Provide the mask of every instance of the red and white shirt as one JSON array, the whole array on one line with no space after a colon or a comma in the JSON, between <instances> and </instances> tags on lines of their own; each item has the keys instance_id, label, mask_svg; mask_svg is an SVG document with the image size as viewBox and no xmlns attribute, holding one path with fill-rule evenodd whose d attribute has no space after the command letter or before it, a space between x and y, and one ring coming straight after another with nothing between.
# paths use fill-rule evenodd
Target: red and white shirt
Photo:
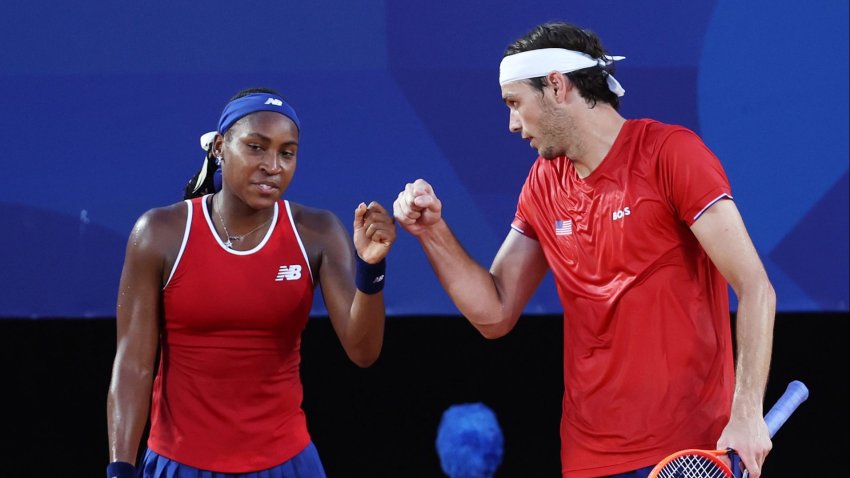
<instances>
[{"instance_id":1,"label":"red and white shirt","mask_svg":"<svg viewBox=\"0 0 850 478\"><path fill-rule=\"evenodd\" d=\"M255 471L277 466L302 451L310 441L301 405L303 394L299 371L301 334L307 322L313 299L313 281L306 253L296 230L288 201L276 202L272 225L260 243L251 251L237 251L226 248L216 233L208 211L206 197L185 202L189 210L183 242L171 276L163 290L164 322L162 326L160 368L154 383L149 447L160 455L200 469L231 473Z\"/></svg>"},{"instance_id":2,"label":"red and white shirt","mask_svg":"<svg viewBox=\"0 0 850 478\"><path fill-rule=\"evenodd\" d=\"M564 312L564 396L561 428L563 476L574 478L614 474L653 465L669 453L684 448L713 448L730 414L734 378L727 284L688 228L716 201L731 197L730 185L719 161L692 131L650 120L627 120L603 162L587 178L579 178L569 158L537 159L521 192L512 228L539 242L554 276Z\"/></svg>"}]
</instances>

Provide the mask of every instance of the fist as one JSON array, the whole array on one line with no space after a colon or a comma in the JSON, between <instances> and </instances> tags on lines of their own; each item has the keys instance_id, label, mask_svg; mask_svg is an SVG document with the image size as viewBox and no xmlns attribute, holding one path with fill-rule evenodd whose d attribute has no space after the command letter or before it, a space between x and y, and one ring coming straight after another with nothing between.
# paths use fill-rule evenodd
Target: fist
<instances>
[{"instance_id":1,"label":"fist","mask_svg":"<svg viewBox=\"0 0 850 478\"><path fill-rule=\"evenodd\" d=\"M393 205L394 216L401 226L410 233L417 236L441 220L441 202L437 197L431 185L423 179L418 179L412 183L406 184L405 188L398 196Z\"/></svg>"},{"instance_id":2,"label":"fist","mask_svg":"<svg viewBox=\"0 0 850 478\"><path fill-rule=\"evenodd\" d=\"M357 253L364 261L374 264L385 258L392 244L396 238L396 228L393 219L385 208L373 200L368 206L364 203L360 203L354 213L354 243Z\"/></svg>"}]
</instances>

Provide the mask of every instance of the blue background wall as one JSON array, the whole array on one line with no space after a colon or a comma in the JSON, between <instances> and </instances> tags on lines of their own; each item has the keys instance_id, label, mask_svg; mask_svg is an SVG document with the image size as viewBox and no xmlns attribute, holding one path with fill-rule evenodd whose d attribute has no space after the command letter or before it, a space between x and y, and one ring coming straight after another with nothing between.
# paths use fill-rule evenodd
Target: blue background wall
<instances>
[{"instance_id":1,"label":"blue background wall","mask_svg":"<svg viewBox=\"0 0 850 478\"><path fill-rule=\"evenodd\" d=\"M97 0L72 4L33 0L5 2L0 22L0 143L3 149L0 182L0 317L112 317L126 238L136 218L147 209L178 201L186 182L202 162L198 135L214 128L225 101L240 88L263 85L281 90L299 112L304 126L296 178L285 198L334 211L347 224L358 201L378 200L388 207L405 183L422 176L432 182L444 201L447 219L470 253L487 266L508 230L517 194L535 154L507 130L507 111L501 103L497 78L499 61L506 45L543 20L568 20L598 32L610 53L626 56L616 75L627 90L621 109L626 117L649 117L685 125L700 133L726 166L736 200L778 292L780 311L848 311L848 1L826 0L816 3L720 0L627 2L497 1L457 0L449 6L427 1L348 2L341 0L302 2L137 2ZM390 315L456 314L414 240L402 233L389 258L388 311ZM547 279L525 311L534 315L561 311L551 280ZM313 313L325 313L319 301Z\"/></svg>"}]
</instances>

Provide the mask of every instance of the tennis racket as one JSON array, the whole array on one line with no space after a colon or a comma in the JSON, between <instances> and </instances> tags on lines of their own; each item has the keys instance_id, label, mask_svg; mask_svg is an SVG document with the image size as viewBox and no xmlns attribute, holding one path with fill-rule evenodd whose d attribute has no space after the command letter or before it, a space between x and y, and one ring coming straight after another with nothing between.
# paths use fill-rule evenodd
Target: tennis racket
<instances>
[{"instance_id":1,"label":"tennis racket","mask_svg":"<svg viewBox=\"0 0 850 478\"><path fill-rule=\"evenodd\" d=\"M744 471L742 476L740 469L740 459L732 449L720 450L708 450L689 449L680 451L668 456L655 466L647 478L747 478L748 472ZM795 381L790 382L785 392L767 414L765 419L771 439L800 404L808 398L808 389L801 381ZM731 469L719 458L727 454L732 464Z\"/></svg>"}]
</instances>

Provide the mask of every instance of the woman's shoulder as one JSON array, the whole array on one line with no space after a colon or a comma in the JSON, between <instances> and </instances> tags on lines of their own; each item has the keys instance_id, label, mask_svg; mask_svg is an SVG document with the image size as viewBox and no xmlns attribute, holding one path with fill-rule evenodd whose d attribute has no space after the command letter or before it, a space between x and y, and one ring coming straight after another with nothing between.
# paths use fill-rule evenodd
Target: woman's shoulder
<instances>
[{"instance_id":1,"label":"woman's shoulder","mask_svg":"<svg viewBox=\"0 0 850 478\"><path fill-rule=\"evenodd\" d=\"M185 223L188 213L187 201L181 201L170 205L152 208L143 213L137 221L137 225L141 223L148 227L158 229L171 227L178 223L182 227Z\"/></svg>"},{"instance_id":2,"label":"woman's shoulder","mask_svg":"<svg viewBox=\"0 0 850 478\"><path fill-rule=\"evenodd\" d=\"M327 231L334 228L341 227L341 223L338 217L331 211L324 209L311 207L290 201L289 204L295 224L300 228L304 228L318 232Z\"/></svg>"},{"instance_id":3,"label":"woman's shoulder","mask_svg":"<svg viewBox=\"0 0 850 478\"><path fill-rule=\"evenodd\" d=\"M185 230L189 210L185 200L166 206L151 208L142 214L135 223L131 236L138 245L147 248L153 248L160 251L169 250L175 243L179 245Z\"/></svg>"}]
</instances>

